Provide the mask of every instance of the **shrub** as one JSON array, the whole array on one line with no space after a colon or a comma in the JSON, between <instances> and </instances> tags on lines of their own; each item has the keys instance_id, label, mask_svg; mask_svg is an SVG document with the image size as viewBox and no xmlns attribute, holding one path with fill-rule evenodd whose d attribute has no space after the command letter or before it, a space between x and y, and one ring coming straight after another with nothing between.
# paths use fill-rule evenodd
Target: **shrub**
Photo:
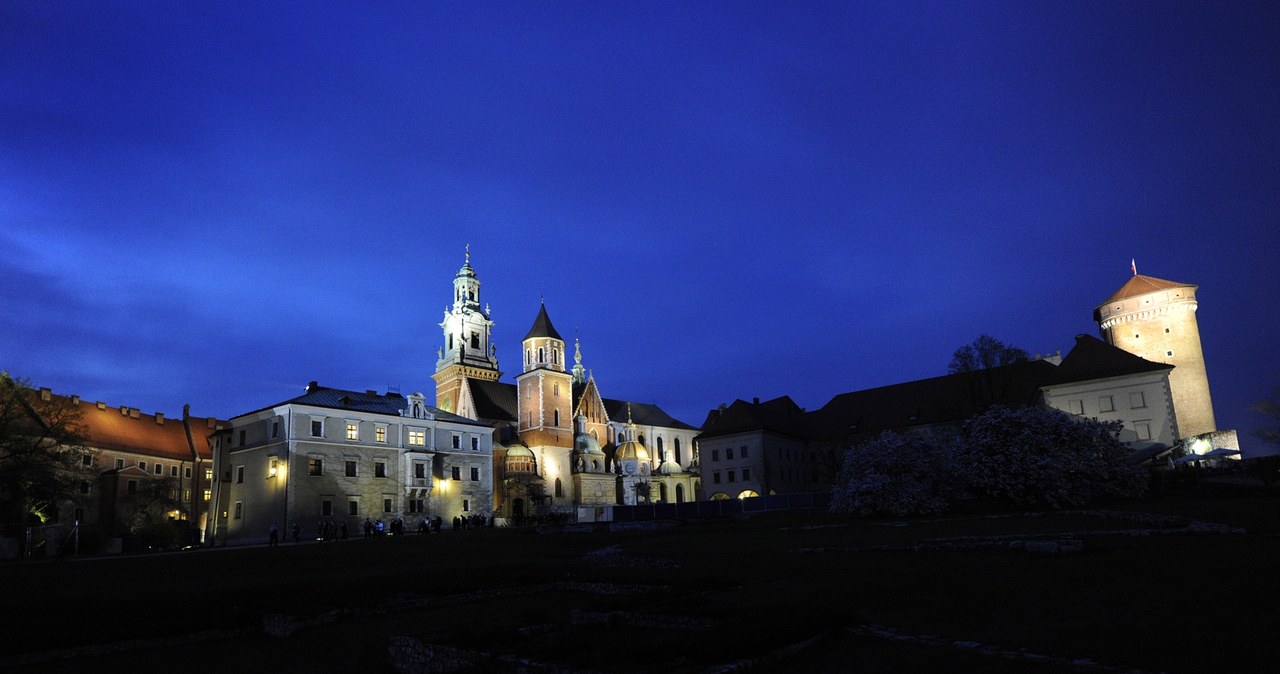
<instances>
[{"instance_id":1,"label":"shrub","mask_svg":"<svg viewBox=\"0 0 1280 674\"><path fill-rule=\"evenodd\" d=\"M953 496L949 444L939 443L936 438L886 432L874 440L854 447L846 451L842 467L832 494L831 512L901 516L915 514L932 514L944 511L950 506Z\"/></svg>"}]
</instances>

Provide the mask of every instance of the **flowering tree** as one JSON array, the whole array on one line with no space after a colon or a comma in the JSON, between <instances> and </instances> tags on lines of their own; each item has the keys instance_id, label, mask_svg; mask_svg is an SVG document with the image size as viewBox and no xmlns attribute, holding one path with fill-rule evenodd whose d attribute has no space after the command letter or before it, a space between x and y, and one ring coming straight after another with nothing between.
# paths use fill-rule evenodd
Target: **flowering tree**
<instances>
[{"instance_id":1,"label":"flowering tree","mask_svg":"<svg viewBox=\"0 0 1280 674\"><path fill-rule=\"evenodd\" d=\"M977 492L1008 500L1021 506L1080 507L1098 498L1138 496L1146 489L1146 479L1143 470L1127 462L1128 451L1118 439L1121 422L1104 422L1093 419L1078 419L1058 410L1037 407L1016 409L994 407L966 422L958 439L955 456L957 469L965 483Z\"/></svg>"},{"instance_id":2,"label":"flowering tree","mask_svg":"<svg viewBox=\"0 0 1280 674\"><path fill-rule=\"evenodd\" d=\"M834 487L830 511L846 513L902 515L938 513L948 508L954 494L948 445L935 438L887 432L875 439L847 450L841 470Z\"/></svg>"}]
</instances>

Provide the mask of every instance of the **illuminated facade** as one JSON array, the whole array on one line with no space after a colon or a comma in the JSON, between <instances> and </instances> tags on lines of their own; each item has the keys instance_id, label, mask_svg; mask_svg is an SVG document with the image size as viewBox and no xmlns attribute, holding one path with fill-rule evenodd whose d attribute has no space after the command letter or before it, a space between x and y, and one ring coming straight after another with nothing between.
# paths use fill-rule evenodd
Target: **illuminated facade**
<instances>
[{"instance_id":1,"label":"illuminated facade","mask_svg":"<svg viewBox=\"0 0 1280 674\"><path fill-rule=\"evenodd\" d=\"M1185 438L1217 431L1196 315L1198 305L1195 285L1164 280L1137 274L1136 270L1132 277L1094 310L1094 318L1106 342L1145 359L1175 366L1169 377L1179 436Z\"/></svg>"},{"instance_id":2,"label":"illuminated facade","mask_svg":"<svg viewBox=\"0 0 1280 674\"><path fill-rule=\"evenodd\" d=\"M312 381L302 396L230 419L226 428L213 436L216 516L211 520L208 538L217 546L267 542L273 521L283 536L297 523L301 536L311 540L325 533L339 537L344 525L349 536L361 536L364 522L402 523L407 530L415 530L420 521L437 517L451 524L454 517L491 514L493 476L491 429L428 405L423 394L360 392L322 387Z\"/></svg>"},{"instance_id":3,"label":"illuminated facade","mask_svg":"<svg viewBox=\"0 0 1280 674\"><path fill-rule=\"evenodd\" d=\"M438 348L435 374L437 407L486 424L493 428L494 511L497 517L518 521L527 517L558 515L589 522L608 516L607 506L643 502L680 502L697 500L700 488L693 439L698 430L668 415L656 406L602 398L597 383L582 364L580 343L574 343L573 367L569 368L566 344L554 326L544 303L521 344L521 370L513 384L500 381L497 352L491 341L493 324L488 306L481 303L479 281L468 255L454 278L453 301L441 321L444 343ZM616 453L629 432L644 452L622 463Z\"/></svg>"}]
</instances>

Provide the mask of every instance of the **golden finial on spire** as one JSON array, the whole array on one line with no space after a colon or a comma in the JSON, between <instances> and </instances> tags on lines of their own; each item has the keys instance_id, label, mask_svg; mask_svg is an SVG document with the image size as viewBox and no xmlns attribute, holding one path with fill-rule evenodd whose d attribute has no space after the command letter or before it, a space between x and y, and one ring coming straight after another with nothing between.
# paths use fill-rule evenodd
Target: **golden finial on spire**
<instances>
[{"instance_id":1,"label":"golden finial on spire","mask_svg":"<svg viewBox=\"0 0 1280 674\"><path fill-rule=\"evenodd\" d=\"M465 261L469 266L470 254L469 247L469 243L468 242L465 246Z\"/></svg>"}]
</instances>

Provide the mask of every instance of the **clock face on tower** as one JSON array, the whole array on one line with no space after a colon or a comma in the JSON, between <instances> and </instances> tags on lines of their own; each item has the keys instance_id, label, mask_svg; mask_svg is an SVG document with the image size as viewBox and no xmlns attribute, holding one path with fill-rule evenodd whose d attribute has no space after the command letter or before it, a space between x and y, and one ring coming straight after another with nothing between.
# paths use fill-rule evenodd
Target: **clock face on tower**
<instances>
[{"instance_id":1,"label":"clock face on tower","mask_svg":"<svg viewBox=\"0 0 1280 674\"><path fill-rule=\"evenodd\" d=\"M629 475L634 475L636 472L636 463L628 461L624 463L623 468L625 473Z\"/></svg>"}]
</instances>

